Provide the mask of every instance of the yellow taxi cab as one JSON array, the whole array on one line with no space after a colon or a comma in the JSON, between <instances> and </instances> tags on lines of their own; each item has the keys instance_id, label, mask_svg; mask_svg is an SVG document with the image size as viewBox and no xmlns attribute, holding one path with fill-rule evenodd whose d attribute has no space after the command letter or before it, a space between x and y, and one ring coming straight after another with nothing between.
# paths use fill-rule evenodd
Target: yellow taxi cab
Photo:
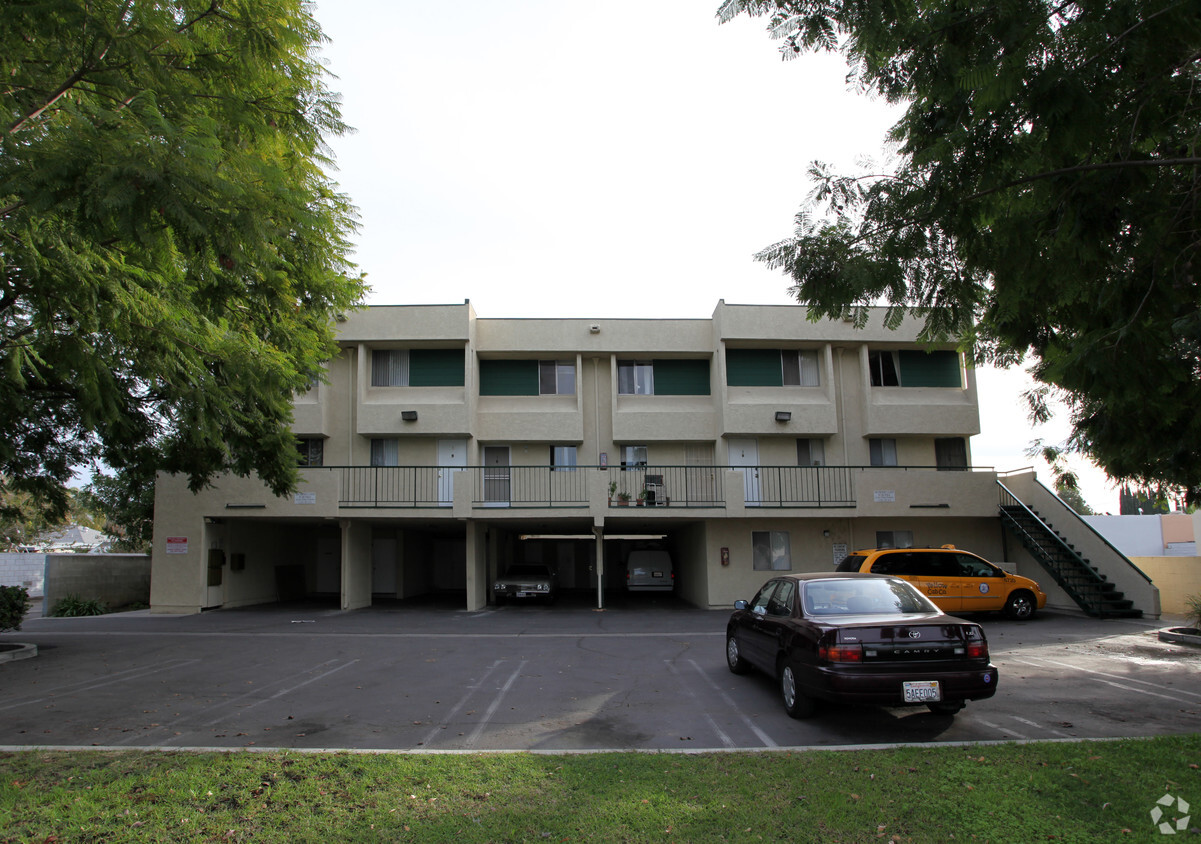
<instances>
[{"instance_id":1,"label":"yellow taxi cab","mask_svg":"<svg viewBox=\"0 0 1201 844\"><path fill-rule=\"evenodd\" d=\"M893 575L908 581L929 597L942 611L953 614L989 611L1000 611L1010 618L1022 620L1031 618L1037 610L1045 607L1047 596L1034 580L1008 573L977 555L957 549L951 544L936 548L871 549L852 552L839 563L836 570L842 572L867 572Z\"/></svg>"}]
</instances>

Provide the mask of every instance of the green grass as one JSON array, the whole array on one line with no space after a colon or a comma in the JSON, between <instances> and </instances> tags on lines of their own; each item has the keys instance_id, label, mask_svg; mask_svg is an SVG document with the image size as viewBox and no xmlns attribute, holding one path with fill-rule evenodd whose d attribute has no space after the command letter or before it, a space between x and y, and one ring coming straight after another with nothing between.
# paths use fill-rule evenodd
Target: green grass
<instances>
[{"instance_id":1,"label":"green grass","mask_svg":"<svg viewBox=\"0 0 1201 844\"><path fill-rule=\"evenodd\" d=\"M348 841L605 841L1024 842L1170 841L1153 827L1149 812L1167 791L1194 804L1194 828L1201 825L1201 735L1107 742L905 748L893 750L774 752L687 755L615 753L579 755L486 754L454 755L30 751L0 754L0 842L175 841L337 842Z\"/></svg>"}]
</instances>

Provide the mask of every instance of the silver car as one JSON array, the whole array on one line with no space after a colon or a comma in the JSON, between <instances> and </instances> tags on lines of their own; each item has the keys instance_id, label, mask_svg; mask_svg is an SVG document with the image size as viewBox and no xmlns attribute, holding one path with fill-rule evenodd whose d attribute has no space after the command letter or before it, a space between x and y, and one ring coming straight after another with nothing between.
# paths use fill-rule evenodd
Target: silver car
<instances>
[{"instance_id":1,"label":"silver car","mask_svg":"<svg viewBox=\"0 0 1201 844\"><path fill-rule=\"evenodd\" d=\"M552 604L557 594L557 577L549 566L542 564L513 564L503 576L495 582L493 592L496 604L500 605L506 599L526 600L531 599L540 599Z\"/></svg>"}]
</instances>

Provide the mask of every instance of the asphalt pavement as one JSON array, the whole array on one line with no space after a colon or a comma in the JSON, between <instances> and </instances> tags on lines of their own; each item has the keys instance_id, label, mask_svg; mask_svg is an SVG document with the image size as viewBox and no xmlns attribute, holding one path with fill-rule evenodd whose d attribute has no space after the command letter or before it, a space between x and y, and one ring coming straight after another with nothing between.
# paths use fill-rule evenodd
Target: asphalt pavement
<instances>
[{"instance_id":1,"label":"asphalt pavement","mask_svg":"<svg viewBox=\"0 0 1201 844\"><path fill-rule=\"evenodd\" d=\"M723 649L727 611L702 611L659 596L629 597L600 612L570 597L553 606L507 606L469 613L446 603L395 603L347 613L321 603L268 606L172 617L140 612L77 619L27 618L21 631L0 636L0 642L28 642L39 647L35 658L0 663L0 747L341 749L422 752L649 750L690 751L1152 736L1201 731L1201 648L1159 642L1155 632L1174 620L1097 620L1073 613L1045 612L1025 623L980 615L1001 678L995 698L971 703L956 717L934 715L923 708L824 707L813 720L795 721L784 714L773 680L760 675L734 676L726 668Z\"/></svg>"}]
</instances>

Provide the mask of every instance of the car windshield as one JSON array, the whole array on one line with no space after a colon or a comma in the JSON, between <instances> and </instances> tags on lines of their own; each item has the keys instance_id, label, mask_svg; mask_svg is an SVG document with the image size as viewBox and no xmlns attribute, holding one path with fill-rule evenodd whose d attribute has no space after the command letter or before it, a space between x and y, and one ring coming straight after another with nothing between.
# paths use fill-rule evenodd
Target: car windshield
<instances>
[{"instance_id":1,"label":"car windshield","mask_svg":"<svg viewBox=\"0 0 1201 844\"><path fill-rule=\"evenodd\" d=\"M529 565L514 565L507 570L506 577L549 577L549 571L545 566Z\"/></svg>"},{"instance_id":2,"label":"car windshield","mask_svg":"<svg viewBox=\"0 0 1201 844\"><path fill-rule=\"evenodd\" d=\"M806 583L804 587L804 610L807 615L832 615L875 614L898 615L918 613L939 612L938 608L927 598L906 582L892 579L847 579L818 580Z\"/></svg>"}]
</instances>

